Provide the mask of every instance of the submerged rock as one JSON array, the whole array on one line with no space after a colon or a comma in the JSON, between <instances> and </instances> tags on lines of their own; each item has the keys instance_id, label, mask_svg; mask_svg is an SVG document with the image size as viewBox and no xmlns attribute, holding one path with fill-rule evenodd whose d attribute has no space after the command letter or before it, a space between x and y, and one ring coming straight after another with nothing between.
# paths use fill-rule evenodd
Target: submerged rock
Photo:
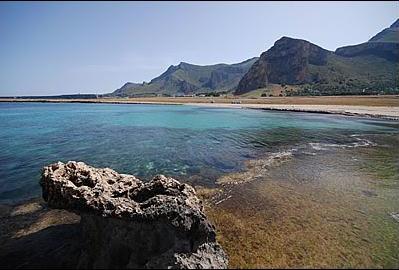
<instances>
[{"instance_id":1,"label":"submerged rock","mask_svg":"<svg viewBox=\"0 0 399 270\"><path fill-rule=\"evenodd\" d=\"M214 227L203 213L203 207L193 188L174 179L160 175L155 177L152 181L145 183L130 175L120 174L108 168L100 169L91 167L81 162L70 161L66 164L60 162L44 167L40 184L43 190L43 197L50 207L70 210L81 215L81 231L82 247L78 265L79 268L226 268L228 260L225 253L216 241L216 235Z\"/></svg>"}]
</instances>

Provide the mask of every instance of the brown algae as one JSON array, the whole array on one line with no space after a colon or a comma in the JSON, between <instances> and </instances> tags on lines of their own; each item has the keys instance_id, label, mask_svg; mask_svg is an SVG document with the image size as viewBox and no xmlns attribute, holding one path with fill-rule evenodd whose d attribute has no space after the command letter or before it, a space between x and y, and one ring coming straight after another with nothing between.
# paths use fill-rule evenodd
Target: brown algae
<instances>
[{"instance_id":1,"label":"brown algae","mask_svg":"<svg viewBox=\"0 0 399 270\"><path fill-rule=\"evenodd\" d=\"M392 147L368 147L352 149L340 149L336 151L315 155L307 155L289 160L267 170L251 167L246 172L234 174L234 185L227 185L228 181L223 181L224 200L220 190L201 192L205 194L206 212L217 228L219 241L229 255L230 261L229 267L234 268L320 267L324 268L339 267L357 268L362 267L387 267L392 268L399 267L399 223L390 215L399 211L399 175L392 165L399 160L398 150ZM371 166L365 169L369 163L379 164L376 160L380 160L382 173ZM254 176L250 183L238 179ZM381 185L381 181L389 181L390 185ZM392 169L389 173L384 172L387 167Z\"/></svg>"}]
</instances>

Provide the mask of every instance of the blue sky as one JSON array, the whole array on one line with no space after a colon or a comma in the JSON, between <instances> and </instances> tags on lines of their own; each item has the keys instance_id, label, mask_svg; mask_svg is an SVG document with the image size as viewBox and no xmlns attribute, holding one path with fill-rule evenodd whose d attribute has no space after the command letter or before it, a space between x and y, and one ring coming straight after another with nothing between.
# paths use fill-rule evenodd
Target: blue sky
<instances>
[{"instance_id":1,"label":"blue sky","mask_svg":"<svg viewBox=\"0 0 399 270\"><path fill-rule=\"evenodd\" d=\"M0 96L11 95L40 95L74 93L104 93L113 91L128 81L135 82L147 81L159 75L169 66L183 61L195 64L234 63L256 56L271 47L276 40L283 36L289 36L308 40L331 51L341 46L365 42L373 35L392 24L398 18L399 2L0 2Z\"/></svg>"}]
</instances>

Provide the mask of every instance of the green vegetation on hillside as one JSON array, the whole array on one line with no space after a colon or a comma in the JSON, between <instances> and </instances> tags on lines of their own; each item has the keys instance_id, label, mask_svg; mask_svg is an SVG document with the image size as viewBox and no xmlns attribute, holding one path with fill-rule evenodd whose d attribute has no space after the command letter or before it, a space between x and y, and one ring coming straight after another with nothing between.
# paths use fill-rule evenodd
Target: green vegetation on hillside
<instances>
[{"instance_id":1,"label":"green vegetation on hillside","mask_svg":"<svg viewBox=\"0 0 399 270\"><path fill-rule=\"evenodd\" d=\"M318 74L319 80L314 83L301 85L298 90L286 93L287 96L294 95L347 95L358 94L362 95L379 94L399 94L399 64L374 56L363 56L348 58L335 55L330 55L326 66L311 66L311 74Z\"/></svg>"},{"instance_id":2,"label":"green vegetation on hillside","mask_svg":"<svg viewBox=\"0 0 399 270\"><path fill-rule=\"evenodd\" d=\"M307 41L284 37L277 41L272 48L262 54L259 59L243 77L236 90L236 94L251 95L251 92L257 93L264 92L259 95L270 96L270 86L278 84L283 87L281 94L286 96L303 95L364 95L387 94L399 94L399 19L391 27L385 29L373 37L367 42L356 45L342 47L333 52L325 50ZM290 89L287 85L291 85Z\"/></svg>"},{"instance_id":3,"label":"green vegetation on hillside","mask_svg":"<svg viewBox=\"0 0 399 270\"><path fill-rule=\"evenodd\" d=\"M225 64L220 64L204 66L188 64L183 62L176 66L171 66L162 74L148 83L138 84L126 84L121 88L112 93L111 96L174 96L191 95L200 93L221 92L232 91L242 77L258 58L253 58L240 63L231 65Z\"/></svg>"},{"instance_id":4,"label":"green vegetation on hillside","mask_svg":"<svg viewBox=\"0 0 399 270\"><path fill-rule=\"evenodd\" d=\"M193 96L218 96L224 93L232 93L246 97L290 96L297 95L352 95L399 94L399 19L389 27L378 33L367 42L356 45L342 47L333 52L324 49L305 40L282 37L267 51L261 54L259 58L252 58L238 64L221 64L202 66L182 62L176 66L170 66L164 73L148 82L138 83L128 83L107 96L114 97Z\"/></svg>"}]
</instances>

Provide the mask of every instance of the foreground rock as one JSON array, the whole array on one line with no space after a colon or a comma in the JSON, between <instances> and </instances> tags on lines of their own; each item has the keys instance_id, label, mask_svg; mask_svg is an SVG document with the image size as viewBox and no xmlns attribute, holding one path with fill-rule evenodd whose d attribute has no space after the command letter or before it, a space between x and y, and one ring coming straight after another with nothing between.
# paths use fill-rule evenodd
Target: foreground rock
<instances>
[{"instance_id":1,"label":"foreground rock","mask_svg":"<svg viewBox=\"0 0 399 270\"><path fill-rule=\"evenodd\" d=\"M148 183L144 183L133 176L120 174L108 168L102 169L93 168L81 162L70 162L66 164L59 162L48 166L43 169L41 183L43 191L43 197L50 207L70 210L80 215L81 219L82 248L78 264L78 268L227 268L227 256L216 241L215 230L202 211L202 204L196 196L194 189L173 179L162 176L158 176Z\"/></svg>"}]
</instances>

